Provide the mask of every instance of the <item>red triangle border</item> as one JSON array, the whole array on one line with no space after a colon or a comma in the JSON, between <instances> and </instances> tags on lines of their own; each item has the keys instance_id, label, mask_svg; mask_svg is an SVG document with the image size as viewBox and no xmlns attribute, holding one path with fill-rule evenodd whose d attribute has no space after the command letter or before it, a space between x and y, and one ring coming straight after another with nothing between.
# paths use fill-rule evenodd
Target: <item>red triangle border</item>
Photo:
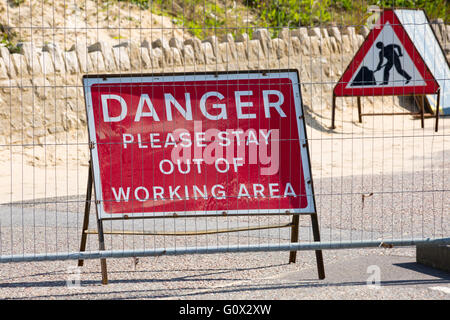
<instances>
[{"instance_id":1,"label":"red triangle border","mask_svg":"<svg viewBox=\"0 0 450 320\"><path fill-rule=\"evenodd\" d=\"M348 66L333 90L334 96L376 96L409 95L417 95L434 94L439 90L439 85L431 73L426 64L414 45L392 8L384 10L379 19L379 23L382 27L372 29ZM357 70L387 22L389 22L394 31L406 50L426 84L425 86L383 87L347 88L346 87L347 83L352 79L353 75Z\"/></svg>"}]
</instances>

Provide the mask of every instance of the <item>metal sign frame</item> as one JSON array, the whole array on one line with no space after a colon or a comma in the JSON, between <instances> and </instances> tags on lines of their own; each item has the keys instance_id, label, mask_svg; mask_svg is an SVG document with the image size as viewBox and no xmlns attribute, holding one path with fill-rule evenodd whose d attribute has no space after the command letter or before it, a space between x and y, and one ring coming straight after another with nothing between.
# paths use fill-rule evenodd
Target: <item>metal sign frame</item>
<instances>
[{"instance_id":1,"label":"metal sign frame","mask_svg":"<svg viewBox=\"0 0 450 320\"><path fill-rule=\"evenodd\" d=\"M297 69L285 69L279 70L237 71L194 73L137 74L103 75L85 75L82 80L85 91L86 110L89 126L88 126L90 141L89 145L91 153L91 159L89 163L86 199L80 246L80 252L86 251L87 234L98 234L99 250L105 250L105 234L116 235L142 235L175 236L202 235L216 233L223 233L278 228L291 228L291 243L298 242L299 234L299 215L310 215L312 224L313 238L315 242L320 242L320 234L314 194L314 188L312 179L308 141L306 134L306 126L301 95L300 77ZM91 114L89 108L93 106L89 102L90 95L86 88L86 83L96 83L100 80L105 81L113 77L117 79L131 78L142 79L146 77L158 78L167 77L173 78L178 77L196 76L204 79L209 78L216 80L219 76L228 77L232 75L242 75L246 77L253 77L258 76L269 77L274 74L288 74L296 79L293 83L293 91L297 93L298 103L296 98L296 115L303 162L306 166L308 175L305 174L305 184L309 189L307 210L287 210L282 213L278 210L274 212L253 213L245 212L232 212L233 216L244 215L248 216L271 215L292 215L292 223L269 225L215 230L171 232L167 233L160 232L103 230L103 220L159 218L194 217L209 216L224 217L228 216L227 212L208 214L203 213L196 215L191 213L187 215L173 214L152 216L136 215L129 216L125 214L114 218L102 216L101 212L102 208L101 191L99 187L99 172L98 157L95 157L95 132L92 132ZM97 230L89 230L89 217L92 200L92 189L94 189L95 204L97 225ZM322 252L321 250L315 250L318 274L319 279L325 279L325 273ZM108 284L106 259L101 259L102 284ZM291 251L289 257L289 263L296 263L296 251ZM78 266L82 266L84 262L81 258L78 262Z\"/></svg>"},{"instance_id":2,"label":"metal sign frame","mask_svg":"<svg viewBox=\"0 0 450 320\"><path fill-rule=\"evenodd\" d=\"M379 19L379 24L383 26L371 30L347 67L333 90L332 105L332 113L331 128L335 130L335 119L336 97L357 97L358 109L358 119L361 124L363 116L400 115L419 115L421 119L421 125L424 129L424 104L419 104L419 112L378 113L362 113L361 98L365 96L412 96L416 97L423 96L427 94L438 94L439 97L440 89L439 85L422 57L404 28L396 14L394 9L384 9ZM413 63L423 78L426 85L420 86L375 87L371 86L361 88L345 88L359 68L378 36L383 30L385 23L389 23L403 46L411 58ZM438 122L439 114L437 111L436 116L435 132L438 130ZM439 98L436 104L439 106Z\"/></svg>"},{"instance_id":3,"label":"metal sign frame","mask_svg":"<svg viewBox=\"0 0 450 320\"><path fill-rule=\"evenodd\" d=\"M173 215L180 216L199 216L206 215L210 216L233 215L251 215L255 214L268 215L272 214L278 215L282 212L309 214L316 211L313 199L312 179L303 110L300 89L299 78L297 70L269 70L253 72L231 72L201 73L158 74L146 75L141 74L133 75L91 75L83 77L83 82L85 90L86 106L91 155L94 175L95 188L99 218L107 220L127 218L145 218L165 217ZM304 208L291 208L263 209L251 210L256 212L249 212L249 209L225 210L212 210L188 211L184 209L181 213L175 211L162 213L154 210L151 214L124 212L111 214L107 213L104 206L107 201L111 203L110 199L103 199L103 188L100 174L101 170L94 118L91 87L95 85L108 86L129 86L130 83L138 85L142 83L160 83L169 82L176 83L200 81L215 81L225 83L231 80L258 80L288 78L292 81L295 107L296 119L302 163L301 171L305 177L303 182L308 205Z\"/></svg>"},{"instance_id":4,"label":"metal sign frame","mask_svg":"<svg viewBox=\"0 0 450 320\"><path fill-rule=\"evenodd\" d=\"M434 52L434 57L440 54L441 62L444 63L447 70L450 70L450 62L445 57L444 50L441 43L438 38L430 20L425 10L421 9L401 8L396 8L397 16L400 20L404 20L407 14L417 11L423 14L424 22L422 22L419 15L419 25L425 23L424 28L425 33L429 33L433 40L426 38L428 40L434 42L433 50ZM445 86L445 81L450 81L450 79L445 77L445 75L435 75L434 71L439 64L434 63L435 68L430 64L430 70L433 74L441 89L440 94L434 99L433 95L426 95L419 103L425 102L426 107L433 113L437 113L441 112L443 115L447 115L445 112L445 103L442 99L448 91L448 86ZM421 53L423 59L427 64L427 51L419 46L415 48ZM408 31L408 27L405 27L406 32L409 34L414 43L420 43L421 39L415 39L413 34L411 37L411 31ZM440 109L435 109L437 105ZM447 88L447 92L443 91ZM417 19L414 16L414 21ZM438 121L438 116L435 120ZM442 84L444 81L444 87Z\"/></svg>"}]
</instances>

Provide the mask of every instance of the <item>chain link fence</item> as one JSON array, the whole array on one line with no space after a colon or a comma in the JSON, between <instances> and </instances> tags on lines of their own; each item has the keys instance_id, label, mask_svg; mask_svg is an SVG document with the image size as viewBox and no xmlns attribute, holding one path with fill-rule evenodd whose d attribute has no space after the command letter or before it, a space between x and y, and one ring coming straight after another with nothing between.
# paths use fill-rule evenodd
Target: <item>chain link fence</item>
<instances>
[{"instance_id":1,"label":"chain link fence","mask_svg":"<svg viewBox=\"0 0 450 320\"><path fill-rule=\"evenodd\" d=\"M323 1L305 4L303 0L286 9L284 1L278 1L278 9L264 1L49 1L0 1L3 40L0 49L0 148L1 173L0 194L0 262L197 253L285 250L315 250L331 248L368 247L386 244L413 245L420 243L449 243L450 177L450 123L442 110L437 133L434 126L436 110L431 103L422 105L425 111L422 129L420 117L408 114L375 116L380 113L411 113L421 109L418 99L410 94L391 96L344 97L336 100L335 129L331 126L333 89L374 26L373 12L368 12L369 1ZM95 194L87 198L90 154L90 143L82 77L98 74L150 76L160 74L201 74L294 69L299 73L317 215L321 241L315 242L311 220L301 215L299 221L298 243L292 243L292 215L184 216L149 219L103 220L104 248L100 248L97 236L88 235L84 252L80 251L81 235L97 231ZM448 68L450 33L448 6L445 1L437 3L430 24ZM90 204L89 229L84 228L83 221L87 200ZM450 74L443 72L437 80L448 84ZM359 118L358 104L366 116ZM281 228L263 228L270 225L285 226ZM450 91L444 84L440 92ZM120 175L122 170L115 168L115 174Z\"/></svg>"}]
</instances>

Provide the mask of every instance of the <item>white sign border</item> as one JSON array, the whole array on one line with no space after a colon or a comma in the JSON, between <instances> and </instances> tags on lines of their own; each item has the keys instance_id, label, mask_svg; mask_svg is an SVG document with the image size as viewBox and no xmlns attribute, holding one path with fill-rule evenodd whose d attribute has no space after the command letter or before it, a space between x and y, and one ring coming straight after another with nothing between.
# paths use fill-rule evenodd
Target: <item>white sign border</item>
<instances>
[{"instance_id":1,"label":"white sign border","mask_svg":"<svg viewBox=\"0 0 450 320\"><path fill-rule=\"evenodd\" d=\"M83 82L88 128L89 141L92 164L98 219L103 220L134 218L162 218L173 217L175 212L153 212L131 213L106 213L103 205L102 188L100 176L100 170L95 127L92 100L91 89L92 85L99 84L110 84L152 82L154 83L172 81L170 82L193 81L220 81L248 79L254 80L275 78L289 78L293 84L294 99L299 140L303 167L304 183L306 189L307 205L305 208L254 209L236 210L227 210L226 215L258 215L262 214L285 215L287 210L290 214L315 214L316 212L312 178L305 123L304 118L302 98L300 91L300 80L297 70L275 71L277 70L267 70L263 71L235 71L212 73L149 75L138 74L134 75L122 75L118 74L102 75L89 75L83 77ZM202 211L190 211L176 212L176 216L199 216L201 215L222 216L224 211L208 210Z\"/></svg>"}]
</instances>

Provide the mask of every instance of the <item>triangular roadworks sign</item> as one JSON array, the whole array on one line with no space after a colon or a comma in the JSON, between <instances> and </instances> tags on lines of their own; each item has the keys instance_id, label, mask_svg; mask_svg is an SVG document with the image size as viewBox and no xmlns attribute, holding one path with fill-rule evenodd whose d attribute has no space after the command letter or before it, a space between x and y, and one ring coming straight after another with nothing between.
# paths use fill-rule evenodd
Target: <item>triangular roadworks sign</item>
<instances>
[{"instance_id":1,"label":"triangular roadworks sign","mask_svg":"<svg viewBox=\"0 0 450 320\"><path fill-rule=\"evenodd\" d=\"M334 96L369 96L392 95L414 95L435 94L440 87L419 53L393 10L388 9L383 11L378 22L368 35L334 89Z\"/></svg>"}]
</instances>

